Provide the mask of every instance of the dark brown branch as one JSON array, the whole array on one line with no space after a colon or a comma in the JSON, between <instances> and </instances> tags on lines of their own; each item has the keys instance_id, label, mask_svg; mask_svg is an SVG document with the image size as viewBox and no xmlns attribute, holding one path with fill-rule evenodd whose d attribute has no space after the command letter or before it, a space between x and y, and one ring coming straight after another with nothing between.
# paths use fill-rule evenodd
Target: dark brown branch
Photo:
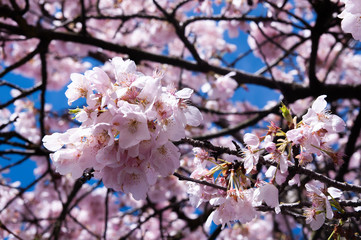
<instances>
[{"instance_id":1,"label":"dark brown branch","mask_svg":"<svg viewBox=\"0 0 361 240\"><path fill-rule=\"evenodd\" d=\"M238 151L234 150L229 149L231 148L220 146L216 146L211 143L212 142L207 141L203 141L197 140L190 138L184 138L179 141L174 143L177 145L184 143L186 143L191 145L194 147L198 147L208 149L221 154L224 153L225 153L236 156L241 157L242 155L243 154Z\"/></svg>"},{"instance_id":2,"label":"dark brown branch","mask_svg":"<svg viewBox=\"0 0 361 240\"><path fill-rule=\"evenodd\" d=\"M7 86L11 88L19 90L20 92L24 90L20 87L16 85L11 83L4 80L1 80L0 82L0 86Z\"/></svg>"},{"instance_id":3,"label":"dark brown branch","mask_svg":"<svg viewBox=\"0 0 361 240\"><path fill-rule=\"evenodd\" d=\"M289 166L291 167L288 168L293 169L295 168L296 172L300 174L303 174L310 177L311 179L318 180L324 183L328 186L331 186L339 189L343 191L352 191L357 193L361 193L361 186L350 184L344 182L340 182L329 178L321 174L305 168L301 167Z\"/></svg>"},{"instance_id":4,"label":"dark brown branch","mask_svg":"<svg viewBox=\"0 0 361 240\"><path fill-rule=\"evenodd\" d=\"M279 104L276 105L276 106L269 110L264 111L260 112L253 117L235 126L225 129L220 130L217 132L206 135L192 137L193 139L200 140L208 140L214 138L221 137L226 135L230 135L248 127L252 126L271 113L277 112L279 108Z\"/></svg>"},{"instance_id":5,"label":"dark brown branch","mask_svg":"<svg viewBox=\"0 0 361 240\"><path fill-rule=\"evenodd\" d=\"M0 210L0 214L2 212L10 206L13 201L14 201L23 194L23 193L31 188L42 179L49 173L46 171L38 178L34 180L34 181L24 188L20 189L18 193L4 205L4 207Z\"/></svg>"},{"instance_id":6,"label":"dark brown branch","mask_svg":"<svg viewBox=\"0 0 361 240\"><path fill-rule=\"evenodd\" d=\"M156 216L169 209L174 208L174 206L176 206L186 201L188 199L184 199L178 202L172 203L157 211L156 211L152 214L146 217L144 220L140 221L139 222L136 227L131 230L126 234L122 237L118 239L120 240L124 240L128 239L135 230L139 229L141 225L142 225L150 219Z\"/></svg>"},{"instance_id":7,"label":"dark brown branch","mask_svg":"<svg viewBox=\"0 0 361 240\"><path fill-rule=\"evenodd\" d=\"M361 205L361 200L359 199L357 200L338 200L338 202L339 202L341 206L347 206L356 207L360 207Z\"/></svg>"},{"instance_id":8,"label":"dark brown branch","mask_svg":"<svg viewBox=\"0 0 361 240\"><path fill-rule=\"evenodd\" d=\"M274 67L281 63L285 58L292 54L293 51L295 50L304 43L307 39L308 38L302 38L301 40L288 49L287 49L283 55L276 59L271 63L261 69L260 69L254 74L257 75L261 75L269 71Z\"/></svg>"},{"instance_id":9,"label":"dark brown branch","mask_svg":"<svg viewBox=\"0 0 361 240\"><path fill-rule=\"evenodd\" d=\"M107 189L105 200L105 207L104 228L103 239L106 240L107 236L106 234L107 234L108 221L109 209L109 195L111 194L111 190L109 189Z\"/></svg>"},{"instance_id":10,"label":"dark brown branch","mask_svg":"<svg viewBox=\"0 0 361 240\"><path fill-rule=\"evenodd\" d=\"M0 73L0 78L1 78L6 75L6 74L19 67L23 65L29 61L38 53L39 53L42 46L41 47L41 43L39 43L37 47L33 51L29 53L18 61L7 67ZM20 90L19 88L16 89Z\"/></svg>"},{"instance_id":11,"label":"dark brown branch","mask_svg":"<svg viewBox=\"0 0 361 240\"><path fill-rule=\"evenodd\" d=\"M82 199L83 200L86 197L98 187L100 186L101 182L101 180L99 180L92 188L78 197L73 203L71 207L69 207L69 212L80 203Z\"/></svg>"},{"instance_id":12,"label":"dark brown branch","mask_svg":"<svg viewBox=\"0 0 361 240\"><path fill-rule=\"evenodd\" d=\"M333 15L336 11L337 7L336 4L329 1L317 1L314 5L315 11L317 14L316 23L311 29L311 51L308 68L308 75L310 83L310 87L317 89L321 88L320 82L316 75L316 71L318 56L319 43L321 35L329 29L331 21L334 19Z\"/></svg>"},{"instance_id":13,"label":"dark brown branch","mask_svg":"<svg viewBox=\"0 0 361 240\"><path fill-rule=\"evenodd\" d=\"M237 16L231 17L223 15L214 15L212 16L194 16L190 17L182 23L182 27L185 27L192 23L196 22L197 21L204 21L208 20L217 21L232 21L249 22L253 22L257 23L264 22L276 22L285 24L290 25L298 29L303 29L307 28L296 24L292 22L281 19L277 19L270 17L263 17L243 16L239 17Z\"/></svg>"},{"instance_id":14,"label":"dark brown branch","mask_svg":"<svg viewBox=\"0 0 361 240\"><path fill-rule=\"evenodd\" d=\"M217 227L209 237L208 240L215 240L220 233L221 233L222 229L222 225L218 225Z\"/></svg>"},{"instance_id":15,"label":"dark brown branch","mask_svg":"<svg viewBox=\"0 0 361 240\"><path fill-rule=\"evenodd\" d=\"M71 192L68 197L67 202L63 204L63 208L58 218L54 224L54 227L50 238L54 239L55 240L59 239L59 238L61 227L68 213L69 207L74 198L85 182L89 180L90 179L92 175L88 172L85 171L83 175L83 176L78 179L77 179Z\"/></svg>"},{"instance_id":16,"label":"dark brown branch","mask_svg":"<svg viewBox=\"0 0 361 240\"><path fill-rule=\"evenodd\" d=\"M94 237L96 238L94 239L100 239L100 236L91 231L89 228L82 223L70 213L68 213L69 217L76 223L88 232L88 233Z\"/></svg>"},{"instance_id":17,"label":"dark brown branch","mask_svg":"<svg viewBox=\"0 0 361 240\"><path fill-rule=\"evenodd\" d=\"M207 63L203 60L202 60L193 44L191 43L185 35L185 27L181 27L179 22L175 19L175 16L171 16L173 15L167 13L166 10L161 7L156 0L153 0L153 2L156 6L173 26L177 35L182 42L192 55L196 62L200 65L207 65Z\"/></svg>"},{"instance_id":18,"label":"dark brown branch","mask_svg":"<svg viewBox=\"0 0 361 240\"><path fill-rule=\"evenodd\" d=\"M46 101L45 96L46 93L48 76L47 71L47 67L46 54L48 50L48 48L49 42L45 41L41 41L39 45L40 45L40 50L41 70L42 82L41 86L40 103L40 116L39 120L40 124L40 128L41 140L45 135L45 105Z\"/></svg>"},{"instance_id":19,"label":"dark brown branch","mask_svg":"<svg viewBox=\"0 0 361 240\"><path fill-rule=\"evenodd\" d=\"M0 228L9 233L17 239L22 240L22 238L8 228L7 228L5 224L4 225L0 219Z\"/></svg>"},{"instance_id":20,"label":"dark brown branch","mask_svg":"<svg viewBox=\"0 0 361 240\"><path fill-rule=\"evenodd\" d=\"M28 159L29 159L30 156L25 156L25 157L21 159L18 161L6 166L1 168L0 171L1 172L11 168L18 165L22 163Z\"/></svg>"},{"instance_id":21,"label":"dark brown branch","mask_svg":"<svg viewBox=\"0 0 361 240\"><path fill-rule=\"evenodd\" d=\"M183 181L187 181L194 182L200 184L205 185L218 189L225 191L227 191L227 188L213 184L203 180L199 180L192 178L184 176L176 172L174 172L173 175L177 177L178 177L179 180Z\"/></svg>"},{"instance_id":22,"label":"dark brown branch","mask_svg":"<svg viewBox=\"0 0 361 240\"><path fill-rule=\"evenodd\" d=\"M246 84L255 84L273 89L277 89L281 86L285 93L285 96L291 104L298 99L302 99L311 96L316 97L322 94L328 95L328 99L331 101L338 99L358 99L361 91L361 85L352 86L335 84L323 85L322 89L316 89L307 87L294 83L286 83L277 79L277 84L270 79L262 76L258 76L240 71L241 70L207 64L203 65L175 57L171 57L147 52L139 49L111 43L88 36L83 36L73 33L56 32L27 25L28 31L24 31L18 27L0 23L0 29L5 29L14 33L15 34L24 35L28 37L45 38L80 43L99 47L111 51L128 55L132 59L136 61L147 60L171 65L193 71L205 73L213 72L221 75L225 75L233 71L237 74L233 77L237 81L239 85Z\"/></svg>"},{"instance_id":23,"label":"dark brown branch","mask_svg":"<svg viewBox=\"0 0 361 240\"><path fill-rule=\"evenodd\" d=\"M299 21L308 29L312 28L311 27L311 25L301 17L300 17L297 15L291 12L284 8L279 8L274 2L270 1L267 0L266 2L275 9L279 11L285 12L285 13L293 18L294 18Z\"/></svg>"},{"instance_id":24,"label":"dark brown branch","mask_svg":"<svg viewBox=\"0 0 361 240\"><path fill-rule=\"evenodd\" d=\"M42 85L43 84L39 84L27 90L25 90L20 94L18 96L14 97L10 100L5 103L0 105L0 109L6 108L7 107L11 104L15 102L16 100L26 97L35 92L41 89Z\"/></svg>"},{"instance_id":25,"label":"dark brown branch","mask_svg":"<svg viewBox=\"0 0 361 240\"><path fill-rule=\"evenodd\" d=\"M176 15L177 10L179 9L184 5L192 1L190 0L184 0L180 2L173 8L172 14L171 12L171 17L173 17L173 19Z\"/></svg>"},{"instance_id":26,"label":"dark brown branch","mask_svg":"<svg viewBox=\"0 0 361 240\"><path fill-rule=\"evenodd\" d=\"M49 152L45 152L41 150L37 149L33 150L20 150L10 149L7 149L0 151L0 156L3 155L16 155L33 156L48 156Z\"/></svg>"},{"instance_id":27,"label":"dark brown branch","mask_svg":"<svg viewBox=\"0 0 361 240\"><path fill-rule=\"evenodd\" d=\"M87 35L86 17L86 12L84 0L80 0L81 10L81 25L82 23L81 34L83 35Z\"/></svg>"},{"instance_id":28,"label":"dark brown branch","mask_svg":"<svg viewBox=\"0 0 361 240\"><path fill-rule=\"evenodd\" d=\"M350 136L349 134L348 140L345 147L344 158L343 157L344 162L340 168L337 174L336 179L338 181L344 181L344 176L347 172L351 158L355 150L357 139L359 138L361 130L361 105L359 108L359 112L356 118L353 122L354 123L350 131Z\"/></svg>"}]
</instances>

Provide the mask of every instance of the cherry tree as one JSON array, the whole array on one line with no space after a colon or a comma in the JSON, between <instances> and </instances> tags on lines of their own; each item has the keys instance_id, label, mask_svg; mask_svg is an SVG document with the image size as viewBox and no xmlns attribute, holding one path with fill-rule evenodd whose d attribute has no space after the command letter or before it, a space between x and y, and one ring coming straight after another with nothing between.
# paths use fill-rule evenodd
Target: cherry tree
<instances>
[{"instance_id":1,"label":"cherry tree","mask_svg":"<svg viewBox=\"0 0 361 240\"><path fill-rule=\"evenodd\" d=\"M61 0L5 0L0 2L1 69L0 136L0 236L6 239L359 239L361 232L361 169L360 63L360 24L361 4L356 0L167 0ZM247 97L269 100L261 106ZM51 96L59 91L65 94L55 100ZM19 181L22 175L31 180L25 183ZM35 168L28 168L27 162L35 164ZM267 98L268 92L277 97Z\"/></svg>"}]
</instances>

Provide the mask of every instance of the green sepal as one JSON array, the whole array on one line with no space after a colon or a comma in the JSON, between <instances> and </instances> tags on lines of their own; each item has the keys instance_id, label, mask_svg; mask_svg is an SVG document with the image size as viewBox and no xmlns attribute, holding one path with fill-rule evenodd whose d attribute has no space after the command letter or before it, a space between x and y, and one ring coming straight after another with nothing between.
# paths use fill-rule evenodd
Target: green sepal
<instances>
[{"instance_id":1,"label":"green sepal","mask_svg":"<svg viewBox=\"0 0 361 240\"><path fill-rule=\"evenodd\" d=\"M75 109L69 109L68 113L71 114L75 114L79 113L82 109L78 107Z\"/></svg>"},{"instance_id":2,"label":"green sepal","mask_svg":"<svg viewBox=\"0 0 361 240\"><path fill-rule=\"evenodd\" d=\"M75 116L71 119L75 119L76 116L82 109L78 107L75 109L69 109L68 113L71 114L72 114Z\"/></svg>"},{"instance_id":3,"label":"green sepal","mask_svg":"<svg viewBox=\"0 0 361 240\"><path fill-rule=\"evenodd\" d=\"M292 116L290 110L291 109L289 109L285 106L283 102L281 102L282 106L281 105L280 109L282 113L282 116L285 118L288 123L288 125L294 124L293 123L293 121Z\"/></svg>"}]
</instances>

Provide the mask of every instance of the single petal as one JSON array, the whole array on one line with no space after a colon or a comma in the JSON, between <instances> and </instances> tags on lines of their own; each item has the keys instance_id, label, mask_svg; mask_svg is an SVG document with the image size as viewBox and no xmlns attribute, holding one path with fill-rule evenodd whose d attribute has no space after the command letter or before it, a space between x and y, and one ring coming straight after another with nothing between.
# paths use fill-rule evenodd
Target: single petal
<instances>
[{"instance_id":1,"label":"single petal","mask_svg":"<svg viewBox=\"0 0 361 240\"><path fill-rule=\"evenodd\" d=\"M53 133L52 135L48 135L44 136L42 140L43 142L44 147L51 151L56 151L63 147L65 143L60 140L61 134L59 133Z\"/></svg>"},{"instance_id":2,"label":"single petal","mask_svg":"<svg viewBox=\"0 0 361 240\"><path fill-rule=\"evenodd\" d=\"M258 147L260 142L259 143L259 138L255 135L250 133L246 133L244 136L244 142L248 145L254 147Z\"/></svg>"},{"instance_id":3,"label":"single petal","mask_svg":"<svg viewBox=\"0 0 361 240\"><path fill-rule=\"evenodd\" d=\"M320 113L321 112L326 108L327 104L326 99L325 101L326 95L322 95L320 96L316 99L312 105L312 109L317 113Z\"/></svg>"},{"instance_id":4,"label":"single petal","mask_svg":"<svg viewBox=\"0 0 361 240\"><path fill-rule=\"evenodd\" d=\"M319 229L323 224L325 220L325 214L323 213L319 213L321 214L317 214L313 220L314 221L311 221L310 225L312 230L315 231Z\"/></svg>"},{"instance_id":5,"label":"single petal","mask_svg":"<svg viewBox=\"0 0 361 240\"><path fill-rule=\"evenodd\" d=\"M187 124L191 126L199 126L203 119L203 117L201 113L198 108L197 108L193 106L187 106L186 111L184 111L185 116L187 120Z\"/></svg>"},{"instance_id":6,"label":"single petal","mask_svg":"<svg viewBox=\"0 0 361 240\"><path fill-rule=\"evenodd\" d=\"M332 130L336 132L341 132L345 130L345 125L346 127L345 121L344 123L343 119L336 115L332 115L331 118L331 120Z\"/></svg>"},{"instance_id":7,"label":"single petal","mask_svg":"<svg viewBox=\"0 0 361 240\"><path fill-rule=\"evenodd\" d=\"M329 187L327 190L330 195L334 198L339 198L342 196L343 192L340 190L334 187Z\"/></svg>"},{"instance_id":8,"label":"single petal","mask_svg":"<svg viewBox=\"0 0 361 240\"><path fill-rule=\"evenodd\" d=\"M190 98L193 92L193 90L189 88L185 88L181 89L182 90L176 92L175 95L177 98L186 99Z\"/></svg>"}]
</instances>

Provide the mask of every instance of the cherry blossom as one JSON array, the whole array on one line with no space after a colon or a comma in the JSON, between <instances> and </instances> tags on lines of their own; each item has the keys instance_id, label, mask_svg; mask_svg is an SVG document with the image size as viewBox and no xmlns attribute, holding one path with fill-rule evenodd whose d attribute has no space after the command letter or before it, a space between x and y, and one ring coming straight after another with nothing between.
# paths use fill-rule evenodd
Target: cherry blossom
<instances>
[{"instance_id":1,"label":"cherry blossom","mask_svg":"<svg viewBox=\"0 0 361 240\"><path fill-rule=\"evenodd\" d=\"M237 85L236 81L231 78L236 73L232 72L224 76L217 78L217 79L213 84L207 83L202 86L202 91L207 93L210 99L224 100L228 99L232 97L237 86Z\"/></svg>"},{"instance_id":2,"label":"cherry blossom","mask_svg":"<svg viewBox=\"0 0 361 240\"><path fill-rule=\"evenodd\" d=\"M55 152L50 155L58 172L62 174L70 173L75 178L79 178L86 169L95 169L97 178L102 178L106 186L127 193L132 193L136 199L144 199L150 186L154 184L158 175L166 177L179 167L179 151L170 140L179 140L185 136L185 126L198 126L202 120L202 115L197 108L186 103L190 98L193 90L186 88L175 92L165 87L161 87L159 79L152 77L147 77L136 71L134 62L116 57L111 60L115 79L111 80L105 72L97 67L92 70L88 70L84 75L78 74L72 74L72 82L69 86L66 95L71 103L81 97L86 98L89 107L74 110L76 117L83 124L78 128L70 129L64 133L54 133L43 138L44 147Z\"/></svg>"},{"instance_id":3,"label":"cherry blossom","mask_svg":"<svg viewBox=\"0 0 361 240\"><path fill-rule=\"evenodd\" d=\"M258 148L259 144L259 140L257 136L253 134L249 133L246 133L244 137L244 141L247 145L247 147L244 152L245 154L245 168L248 174L249 173L254 169L252 168L258 163L259 153Z\"/></svg>"},{"instance_id":4,"label":"cherry blossom","mask_svg":"<svg viewBox=\"0 0 361 240\"><path fill-rule=\"evenodd\" d=\"M248 223L244 224L234 224L232 227L224 229L219 235L219 239L235 239L240 238L241 235L243 239L244 238L246 239L261 240L269 240L273 239L272 233L273 231L273 221L271 216L267 214L262 218L257 218Z\"/></svg>"},{"instance_id":5,"label":"cherry blossom","mask_svg":"<svg viewBox=\"0 0 361 240\"><path fill-rule=\"evenodd\" d=\"M210 214L207 221L209 225L212 220L216 225L220 224L224 226L229 222L238 221L241 223L245 223L249 222L256 217L257 213L253 207L253 199L254 191L251 189L242 192L238 192L233 190L228 191L226 196L214 198L210 200L210 204L217 206L217 209Z\"/></svg>"},{"instance_id":6,"label":"cherry blossom","mask_svg":"<svg viewBox=\"0 0 361 240\"><path fill-rule=\"evenodd\" d=\"M353 37L357 40L361 40L360 29L360 18L361 14L360 5L358 1L346 0L341 1L345 3L345 7L343 11L337 16L342 19L341 26L344 32L351 33Z\"/></svg>"},{"instance_id":7,"label":"cherry blossom","mask_svg":"<svg viewBox=\"0 0 361 240\"><path fill-rule=\"evenodd\" d=\"M334 215L329 199L332 197L332 199L339 198L342 194L340 190L333 188L329 190L325 189L324 184L318 181L313 181L315 182L306 184L307 195L311 198L312 203L312 207L308 208L305 208L306 223L310 224L312 230L316 230L320 228L324 223L326 218L328 219L332 219Z\"/></svg>"},{"instance_id":8,"label":"cherry blossom","mask_svg":"<svg viewBox=\"0 0 361 240\"><path fill-rule=\"evenodd\" d=\"M317 98L312 105L312 108L309 108L307 113L302 117L304 123L308 124L311 128L311 132L316 132L322 129L326 130L328 133L339 132L344 131L345 127L345 123L344 122L340 117L336 115L330 114L326 111L327 102L325 101L326 95L322 95Z\"/></svg>"},{"instance_id":9,"label":"cherry blossom","mask_svg":"<svg viewBox=\"0 0 361 240\"><path fill-rule=\"evenodd\" d=\"M260 201L260 202L264 201L268 206L273 207L275 208L275 212L278 214L280 211L278 196L279 195L278 190L273 184L264 184L255 190L254 194L255 202Z\"/></svg>"},{"instance_id":10,"label":"cherry blossom","mask_svg":"<svg viewBox=\"0 0 361 240\"><path fill-rule=\"evenodd\" d=\"M327 104L325 100L326 96L322 95L317 98L313 103L311 108L309 108L306 114L302 116L302 121L297 128L287 131L286 135L288 140L292 142L292 144L301 145L303 150L298 157L301 161L302 164L306 164L311 161L310 153L314 153L318 155L325 154L332 158L335 163L339 162L339 156L329 151L329 148L326 143L328 138L331 134L340 132L345 130L345 122L338 116L330 113L326 110Z\"/></svg>"},{"instance_id":11,"label":"cherry blossom","mask_svg":"<svg viewBox=\"0 0 361 240\"><path fill-rule=\"evenodd\" d=\"M360 118L360 43L352 39L360 40L360 2L356 0L309 1L205 0L124 0L78 1L62 0L23 1L3 0L0 5L0 79L0 158L0 239L322 239L354 239L360 235Z\"/></svg>"}]
</instances>

